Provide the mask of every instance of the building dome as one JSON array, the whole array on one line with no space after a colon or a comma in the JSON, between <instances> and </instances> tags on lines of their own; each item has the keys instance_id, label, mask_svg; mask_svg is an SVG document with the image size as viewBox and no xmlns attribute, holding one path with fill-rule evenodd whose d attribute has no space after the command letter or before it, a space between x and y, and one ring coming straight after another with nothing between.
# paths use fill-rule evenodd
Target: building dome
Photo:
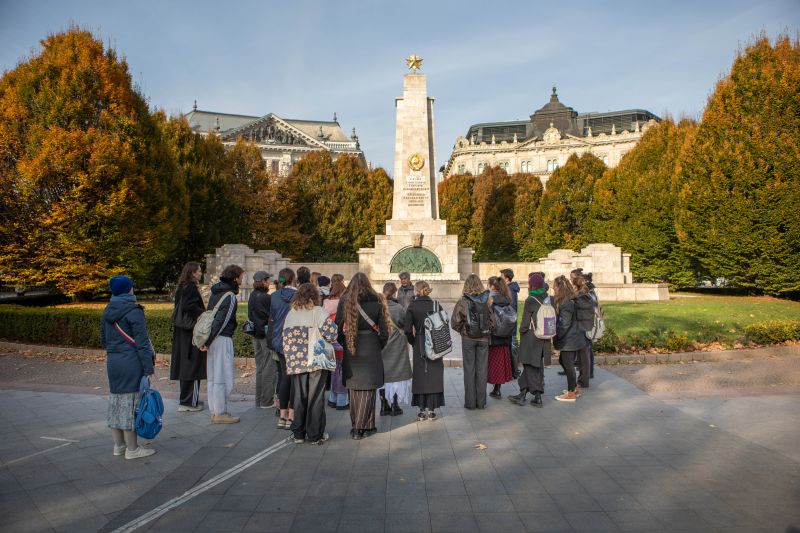
<instances>
[{"instance_id":1,"label":"building dome","mask_svg":"<svg viewBox=\"0 0 800 533\"><path fill-rule=\"evenodd\" d=\"M533 136L542 140L548 128L554 127L563 135L570 134L576 136L583 134L578 131L577 120L577 112L572 108L565 105L559 101L556 88L554 85L549 101L542 107L536 111L530 117L532 125Z\"/></svg>"}]
</instances>

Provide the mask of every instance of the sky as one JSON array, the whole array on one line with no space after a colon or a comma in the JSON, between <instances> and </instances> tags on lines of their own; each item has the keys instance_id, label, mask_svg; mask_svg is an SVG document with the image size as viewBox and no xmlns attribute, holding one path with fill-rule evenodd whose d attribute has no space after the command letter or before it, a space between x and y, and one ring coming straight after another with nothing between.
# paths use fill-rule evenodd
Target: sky
<instances>
[{"instance_id":1,"label":"sky","mask_svg":"<svg viewBox=\"0 0 800 533\"><path fill-rule=\"evenodd\" d=\"M436 169L448 161L455 139L475 123L525 119L548 101L554 84L562 102L580 112L643 108L660 115L699 117L716 82L729 71L737 52L761 32L772 38L783 32L796 38L800 27L800 0L749 1L576 1L572 2L439 0L417 1L236 1L58 1L0 0L0 68L5 72L39 49L40 39L75 25L91 30L126 58L132 75L151 105L173 114L189 112L195 99L199 109L261 116L270 113L289 119L331 120L335 111L346 134L355 126L367 159L374 165L393 170L395 123L394 99L402 95L402 76L408 71L404 59L413 53L423 57L429 95L435 98Z\"/></svg>"}]
</instances>

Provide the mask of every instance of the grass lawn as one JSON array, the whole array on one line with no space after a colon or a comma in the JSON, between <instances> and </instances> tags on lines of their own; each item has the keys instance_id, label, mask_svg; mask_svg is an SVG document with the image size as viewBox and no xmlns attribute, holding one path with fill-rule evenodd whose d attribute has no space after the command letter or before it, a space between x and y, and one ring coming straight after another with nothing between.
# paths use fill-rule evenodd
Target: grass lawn
<instances>
[{"instance_id":1,"label":"grass lawn","mask_svg":"<svg viewBox=\"0 0 800 533\"><path fill-rule=\"evenodd\" d=\"M640 303L622 302L608 302L603 304L607 327L613 328L617 335L624 339L633 336L651 333L672 331L678 334L685 334L691 339L701 342L710 342L717 341L731 343L741 339L746 325L771 320L800 320L800 303L767 297L712 296L689 294L676 294L669 301Z\"/></svg>"},{"instance_id":2,"label":"grass lawn","mask_svg":"<svg viewBox=\"0 0 800 533\"><path fill-rule=\"evenodd\" d=\"M691 294L673 294L669 301L639 303L627 302L603 302L607 335L595 344L596 351L604 352L631 349L665 348L669 351L683 351L692 349L695 343L706 344L717 342L727 346L746 343L744 328L754 323L776 320L800 320L800 303L767 297L714 296Z\"/></svg>"}]
</instances>

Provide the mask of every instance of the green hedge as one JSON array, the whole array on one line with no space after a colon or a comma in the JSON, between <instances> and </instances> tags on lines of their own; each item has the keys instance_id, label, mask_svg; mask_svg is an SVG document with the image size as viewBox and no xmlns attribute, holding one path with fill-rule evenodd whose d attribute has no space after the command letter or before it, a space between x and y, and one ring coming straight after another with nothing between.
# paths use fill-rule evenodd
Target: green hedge
<instances>
[{"instance_id":1,"label":"green hedge","mask_svg":"<svg viewBox=\"0 0 800 533\"><path fill-rule=\"evenodd\" d=\"M800 320L776 320L770 321L755 323L745 327L745 333L749 341L759 344L774 344L789 341L800 341Z\"/></svg>"},{"instance_id":2,"label":"green hedge","mask_svg":"<svg viewBox=\"0 0 800 533\"><path fill-rule=\"evenodd\" d=\"M28 343L100 348L99 328L102 309L68 308L37 308L12 305L0 305L0 338L8 341ZM703 339L693 339L685 332L681 333L670 330L655 330L621 337L609 326L603 338L595 343L595 352L608 353L653 349L662 349L674 352L693 350L696 341L703 343ZM800 341L800 320L775 320L751 324L745 327L742 342L750 342L758 344L774 344L789 341ZM145 304L145 314L151 339L158 353L171 353L172 330L169 309L148 309ZM240 357L253 357L252 340L238 328L233 337L235 356ZM241 305L236 316L240 323L246 319L246 306Z\"/></svg>"},{"instance_id":3,"label":"green hedge","mask_svg":"<svg viewBox=\"0 0 800 533\"><path fill-rule=\"evenodd\" d=\"M1 305L0 310L0 338L8 341L41 344L101 348L99 331L102 309L38 308L25 307L13 305ZM172 337L171 312L163 309L148 311L145 304L145 313L150 337L158 353L171 353ZM235 357L253 357L253 350L251 337L244 335L238 327L233 338ZM240 323L246 319L246 306L240 306L240 312L236 315Z\"/></svg>"}]
</instances>

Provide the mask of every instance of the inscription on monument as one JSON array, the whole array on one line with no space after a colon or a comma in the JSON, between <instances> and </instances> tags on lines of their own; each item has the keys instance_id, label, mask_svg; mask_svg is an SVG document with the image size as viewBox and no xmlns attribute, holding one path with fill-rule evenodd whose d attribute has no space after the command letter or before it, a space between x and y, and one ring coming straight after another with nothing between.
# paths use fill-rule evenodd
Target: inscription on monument
<instances>
[{"instance_id":1,"label":"inscription on monument","mask_svg":"<svg viewBox=\"0 0 800 533\"><path fill-rule=\"evenodd\" d=\"M426 177L421 172L412 172L406 177L406 181L401 190L401 197L405 204L409 206L415 206L424 207L426 201L430 196L430 192Z\"/></svg>"}]
</instances>

